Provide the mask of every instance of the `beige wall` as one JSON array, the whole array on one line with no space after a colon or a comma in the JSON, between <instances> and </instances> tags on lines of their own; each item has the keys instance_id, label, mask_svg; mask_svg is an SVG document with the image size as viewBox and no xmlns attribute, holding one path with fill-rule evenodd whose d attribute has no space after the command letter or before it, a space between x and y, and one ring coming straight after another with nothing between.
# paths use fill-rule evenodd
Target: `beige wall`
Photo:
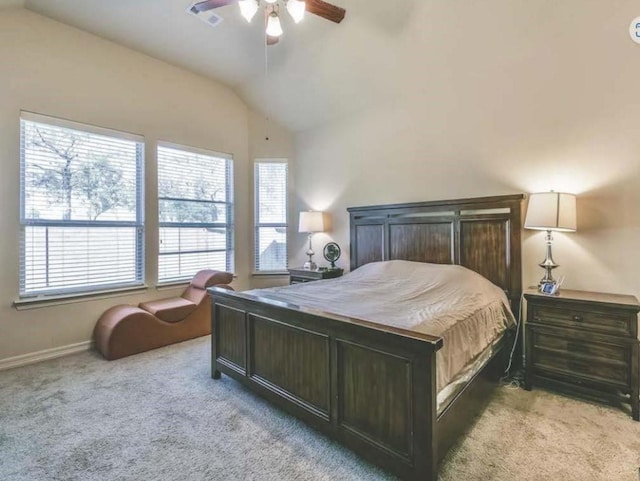
<instances>
[{"instance_id":1,"label":"beige wall","mask_svg":"<svg viewBox=\"0 0 640 481\"><path fill-rule=\"evenodd\" d=\"M486 2L415 2L409 22L393 40L394 52L381 51L370 79L361 88L379 90L376 103L321 127L296 135L296 185L297 209L328 209L334 216L334 230L330 235L347 251L339 263L348 267L348 206L557 190L578 193L578 233L556 235L554 258L561 265L557 273L567 275L566 287L640 295L640 103L637 98L640 75L640 46L629 40L629 22L640 13L637 2L570 1L557 3L490 0ZM543 273L536 265L543 257L544 233L524 231L524 286L536 283ZM293 248L297 262L304 261L304 236L297 236ZM362 33L364 39L377 36L373 26ZM316 252L328 238L316 239Z\"/></svg>"},{"instance_id":2,"label":"beige wall","mask_svg":"<svg viewBox=\"0 0 640 481\"><path fill-rule=\"evenodd\" d=\"M260 141L252 137L249 125L253 115L242 101L227 87L91 35L21 9L0 10L0 180L2 203L0 207L0 266L0 360L15 356L89 340L96 320L104 309L116 303L136 303L142 300L167 296L180 290L157 291L155 287L158 242L157 233L156 169L155 142L161 140L234 154L235 173L236 259L236 287L241 289L250 286L252 247L252 205L249 201L252 183L249 149L259 151ZM18 297L19 249L19 117L21 109L29 111L143 135L146 141L146 251L148 293L19 311L11 306ZM278 145L292 144L286 131L277 129ZM290 149L283 154L275 147L268 155L289 156Z\"/></svg>"}]
</instances>

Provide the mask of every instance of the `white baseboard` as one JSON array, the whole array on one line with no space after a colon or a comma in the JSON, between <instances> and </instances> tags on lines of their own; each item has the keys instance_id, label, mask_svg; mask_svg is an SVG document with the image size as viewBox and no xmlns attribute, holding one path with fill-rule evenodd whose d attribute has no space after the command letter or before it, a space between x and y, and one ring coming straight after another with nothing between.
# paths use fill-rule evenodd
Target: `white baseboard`
<instances>
[{"instance_id":1,"label":"white baseboard","mask_svg":"<svg viewBox=\"0 0 640 481\"><path fill-rule=\"evenodd\" d=\"M86 351L92 348L93 343L91 340L60 347L40 351L17 356L4 359L0 359L0 371L28 365L73 354Z\"/></svg>"}]
</instances>

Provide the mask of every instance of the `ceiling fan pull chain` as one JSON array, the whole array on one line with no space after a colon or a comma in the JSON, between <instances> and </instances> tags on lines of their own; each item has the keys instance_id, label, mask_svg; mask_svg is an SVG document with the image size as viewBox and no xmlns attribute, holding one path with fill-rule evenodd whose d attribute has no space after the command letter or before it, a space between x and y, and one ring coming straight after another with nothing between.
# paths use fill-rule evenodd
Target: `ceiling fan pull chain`
<instances>
[{"instance_id":1,"label":"ceiling fan pull chain","mask_svg":"<svg viewBox=\"0 0 640 481\"><path fill-rule=\"evenodd\" d=\"M265 28L264 45L264 52L265 60L264 64L265 72L265 84L268 88L269 82L268 55L268 36ZM269 116L265 116L265 140L268 141L270 140L269 133L270 120ZM265 27L268 19L268 14L265 9L266 16L265 14Z\"/></svg>"}]
</instances>

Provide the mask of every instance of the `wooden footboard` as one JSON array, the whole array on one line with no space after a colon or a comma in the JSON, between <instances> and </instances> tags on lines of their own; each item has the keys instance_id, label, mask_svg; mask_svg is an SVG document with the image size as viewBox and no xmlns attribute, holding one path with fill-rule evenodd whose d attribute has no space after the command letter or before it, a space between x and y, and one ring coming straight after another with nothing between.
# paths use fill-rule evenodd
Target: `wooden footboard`
<instances>
[{"instance_id":1,"label":"wooden footboard","mask_svg":"<svg viewBox=\"0 0 640 481\"><path fill-rule=\"evenodd\" d=\"M282 408L349 447L365 458L406 479L435 480L437 476L436 407L436 353L442 346L442 339L358 320L319 312L244 294L212 288L212 378L219 378L221 371L245 384Z\"/></svg>"}]
</instances>

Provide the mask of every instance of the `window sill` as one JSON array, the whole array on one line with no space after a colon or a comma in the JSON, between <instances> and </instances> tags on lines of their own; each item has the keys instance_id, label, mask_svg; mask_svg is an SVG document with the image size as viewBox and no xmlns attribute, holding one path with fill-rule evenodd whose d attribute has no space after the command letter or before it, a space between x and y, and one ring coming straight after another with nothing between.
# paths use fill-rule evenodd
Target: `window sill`
<instances>
[{"instance_id":1,"label":"window sill","mask_svg":"<svg viewBox=\"0 0 640 481\"><path fill-rule=\"evenodd\" d=\"M274 277L289 276L289 272L287 271L265 271L263 272L254 272L253 271L252 276L257 277Z\"/></svg>"},{"instance_id":2,"label":"window sill","mask_svg":"<svg viewBox=\"0 0 640 481\"><path fill-rule=\"evenodd\" d=\"M144 292L148 290L148 286L143 285L124 288L91 292L85 293L71 294L55 296L44 296L21 299L13 302L14 308L19 311L75 303L101 299L120 297Z\"/></svg>"}]
</instances>

